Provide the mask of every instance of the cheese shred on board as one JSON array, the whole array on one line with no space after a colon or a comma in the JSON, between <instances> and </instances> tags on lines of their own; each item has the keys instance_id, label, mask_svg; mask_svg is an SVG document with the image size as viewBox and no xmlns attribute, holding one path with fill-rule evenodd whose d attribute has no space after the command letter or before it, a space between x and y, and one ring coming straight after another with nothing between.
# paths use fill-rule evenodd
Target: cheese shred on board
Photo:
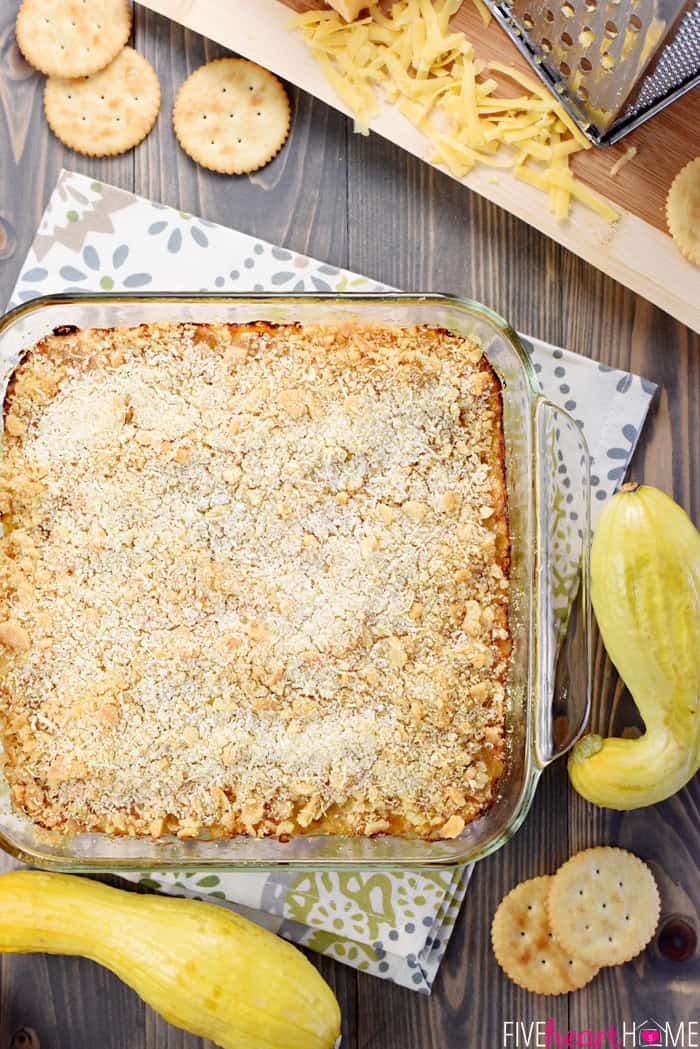
<instances>
[{"instance_id":1,"label":"cheese shred on board","mask_svg":"<svg viewBox=\"0 0 700 1049\"><path fill-rule=\"evenodd\" d=\"M314 10L294 16L289 27L299 29L332 86L354 115L356 130L367 135L370 121L379 111L381 99L397 105L400 112L431 141L431 162L444 166L456 177L461 179L478 165L511 170L516 177L548 194L549 208L560 220L568 217L573 199L579 201L608 221L616 221L618 212L571 173L569 158L591 145L549 90L532 78L506 63L479 60L464 32L450 30L450 22L463 0L397 0L387 10L380 4L370 5L368 15L346 23L336 11Z\"/></svg>"}]
</instances>

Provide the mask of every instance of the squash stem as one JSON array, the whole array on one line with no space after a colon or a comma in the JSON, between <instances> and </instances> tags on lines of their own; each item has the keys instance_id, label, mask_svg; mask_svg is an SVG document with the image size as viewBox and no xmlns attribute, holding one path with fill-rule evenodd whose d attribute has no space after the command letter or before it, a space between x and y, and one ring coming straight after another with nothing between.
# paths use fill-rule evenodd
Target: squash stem
<instances>
[{"instance_id":1,"label":"squash stem","mask_svg":"<svg viewBox=\"0 0 700 1049\"><path fill-rule=\"evenodd\" d=\"M603 739L599 734L589 733L580 739L575 746L573 754L575 759L585 761L597 754L603 748Z\"/></svg>"}]
</instances>

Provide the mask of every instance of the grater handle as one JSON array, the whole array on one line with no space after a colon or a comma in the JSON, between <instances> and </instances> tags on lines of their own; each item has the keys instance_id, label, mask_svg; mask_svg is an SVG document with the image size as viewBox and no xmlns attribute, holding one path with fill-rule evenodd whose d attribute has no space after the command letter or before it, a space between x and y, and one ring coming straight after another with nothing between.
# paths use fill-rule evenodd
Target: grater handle
<instances>
[{"instance_id":1,"label":"grater handle","mask_svg":"<svg viewBox=\"0 0 700 1049\"><path fill-rule=\"evenodd\" d=\"M563 409L545 398L540 398L535 409L537 461L536 496L537 528L537 550L536 637L538 674L534 740L537 762L542 768L565 753L582 733L590 710L591 657L591 618L589 578L590 520L590 456L585 438L575 420Z\"/></svg>"}]
</instances>

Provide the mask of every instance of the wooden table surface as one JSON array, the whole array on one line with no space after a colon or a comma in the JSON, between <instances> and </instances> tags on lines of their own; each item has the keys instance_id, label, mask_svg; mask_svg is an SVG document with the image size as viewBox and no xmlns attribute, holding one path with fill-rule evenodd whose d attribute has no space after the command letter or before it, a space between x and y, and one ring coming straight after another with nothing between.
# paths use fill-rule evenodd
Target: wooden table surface
<instances>
[{"instance_id":1,"label":"wooden table surface","mask_svg":"<svg viewBox=\"0 0 700 1049\"><path fill-rule=\"evenodd\" d=\"M12 33L17 0L0 0L0 300L6 301L62 165L408 290L460 292L488 304L524 331L648 377L661 386L634 460L632 476L665 488L700 522L700 339L659 311L512 217L379 138L355 136L344 118L307 96L292 93L294 114L289 144L272 164L253 177L220 177L197 168L177 147L168 118L174 92L190 71L222 50L137 6L133 42L157 68L163 91L163 111L156 129L138 149L118 159L90 160L64 149L47 130L42 111L42 78L23 63ZM662 924L695 939L700 911L700 778L670 801L632 814L609 813L585 804L569 790L564 762L546 772L527 823L510 844L478 866L430 999L322 958L313 958L338 995L343 1013L343 1049L497 1049L504 1044L503 1021L554 1021L559 1029L607 1028L648 1018L686 1024L684 1045L700 1045L700 1000L700 957L695 950L685 962L664 957L657 940L635 962L602 972L589 987L565 998L541 998L520 990L502 976L489 949L489 924L498 901L517 881L552 871L576 849L605 842L630 848L652 862L663 892ZM85 960L30 955L3 957L0 963L0 1049L198 1049L206 1044L167 1025L114 976ZM595 648L594 722L598 729L619 731L630 719L630 704L599 644Z\"/></svg>"}]
</instances>

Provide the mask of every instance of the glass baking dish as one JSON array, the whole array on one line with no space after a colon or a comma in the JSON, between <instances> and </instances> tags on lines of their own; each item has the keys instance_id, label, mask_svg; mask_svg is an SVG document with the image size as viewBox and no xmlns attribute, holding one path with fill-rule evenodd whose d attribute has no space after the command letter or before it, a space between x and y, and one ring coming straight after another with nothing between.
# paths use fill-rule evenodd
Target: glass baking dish
<instances>
[{"instance_id":1,"label":"glass baking dish","mask_svg":"<svg viewBox=\"0 0 700 1049\"><path fill-rule=\"evenodd\" d=\"M290 842L243 837L227 840L142 839L91 834L69 836L46 831L10 811L7 786L3 783L0 817L0 846L23 862L42 868L75 871L206 868L228 870L353 868L448 868L481 858L504 844L524 821L542 770L573 743L584 726L589 706L590 658L590 609L588 585L589 510L589 457L584 437L570 416L541 396L531 360L513 329L500 317L479 303L444 295L384 294L369 295L120 294L49 295L18 306L0 321L0 358L3 398L7 382L23 351L58 326L101 327L170 321L192 321L332 323L352 319L401 325L430 324L477 338L502 382L508 503L512 551L510 625L514 646L507 690L507 766L495 804L456 839L433 842L384 836L369 839L318 835L293 838Z\"/></svg>"}]
</instances>

